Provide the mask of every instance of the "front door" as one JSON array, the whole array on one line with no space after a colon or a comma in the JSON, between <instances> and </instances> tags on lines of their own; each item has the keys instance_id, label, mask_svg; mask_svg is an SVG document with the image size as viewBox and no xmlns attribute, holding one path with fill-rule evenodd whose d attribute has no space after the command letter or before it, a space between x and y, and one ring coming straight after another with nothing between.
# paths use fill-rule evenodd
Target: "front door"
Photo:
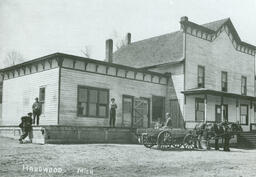
<instances>
[{"instance_id":1,"label":"front door","mask_svg":"<svg viewBox=\"0 0 256 177\"><path fill-rule=\"evenodd\" d=\"M220 121L225 121L226 119L228 122L228 105L224 104L223 106L223 110L222 109L222 106L220 105L216 105L215 108L215 121L218 123L222 122ZM223 111L223 116L223 120L221 119L222 111Z\"/></svg>"},{"instance_id":2,"label":"front door","mask_svg":"<svg viewBox=\"0 0 256 177\"><path fill-rule=\"evenodd\" d=\"M133 111L133 97L131 96L123 96L123 108L122 123L122 127L132 127Z\"/></svg>"},{"instance_id":3,"label":"front door","mask_svg":"<svg viewBox=\"0 0 256 177\"><path fill-rule=\"evenodd\" d=\"M220 105L216 105L215 108L215 122L220 123L221 121L221 106Z\"/></svg>"}]
</instances>

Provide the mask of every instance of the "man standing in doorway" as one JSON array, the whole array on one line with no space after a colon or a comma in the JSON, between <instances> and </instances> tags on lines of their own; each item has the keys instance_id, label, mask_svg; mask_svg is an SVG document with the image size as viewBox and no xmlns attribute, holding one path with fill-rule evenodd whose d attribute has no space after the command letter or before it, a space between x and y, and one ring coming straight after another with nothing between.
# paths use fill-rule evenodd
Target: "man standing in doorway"
<instances>
[{"instance_id":1,"label":"man standing in doorway","mask_svg":"<svg viewBox=\"0 0 256 177\"><path fill-rule=\"evenodd\" d=\"M111 98L110 111L110 127L115 127L116 113L117 106L115 102L115 99L113 98Z\"/></svg>"},{"instance_id":2,"label":"man standing in doorway","mask_svg":"<svg viewBox=\"0 0 256 177\"><path fill-rule=\"evenodd\" d=\"M33 114L33 124L35 124L35 118L36 120L36 124L39 125L39 117L41 113L41 105L38 99L39 98L35 98L35 101L32 106Z\"/></svg>"}]
</instances>

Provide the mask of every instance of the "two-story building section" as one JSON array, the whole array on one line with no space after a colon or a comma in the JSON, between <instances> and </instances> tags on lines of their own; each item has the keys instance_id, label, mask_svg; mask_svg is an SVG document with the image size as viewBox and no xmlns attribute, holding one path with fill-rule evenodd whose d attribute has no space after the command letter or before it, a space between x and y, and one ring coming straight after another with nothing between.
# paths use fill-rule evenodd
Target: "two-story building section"
<instances>
[{"instance_id":1,"label":"two-story building section","mask_svg":"<svg viewBox=\"0 0 256 177\"><path fill-rule=\"evenodd\" d=\"M192 128L196 123L201 121L218 122L225 120L232 122L240 122L243 126L244 130L248 131L251 125L256 122L255 105L255 88L254 84L255 68L255 53L256 47L241 40L232 23L229 18L201 25L189 21L187 17L182 17L180 21L181 26L179 31L155 37L132 43L130 43L130 33L128 36L128 44L114 53L113 62L126 65L162 73L170 73L172 80L168 87L172 86L175 90L176 95L167 95L165 99L169 103L165 110L171 113L172 117L179 120L177 122L181 127L184 120L187 128Z\"/></svg>"}]
</instances>

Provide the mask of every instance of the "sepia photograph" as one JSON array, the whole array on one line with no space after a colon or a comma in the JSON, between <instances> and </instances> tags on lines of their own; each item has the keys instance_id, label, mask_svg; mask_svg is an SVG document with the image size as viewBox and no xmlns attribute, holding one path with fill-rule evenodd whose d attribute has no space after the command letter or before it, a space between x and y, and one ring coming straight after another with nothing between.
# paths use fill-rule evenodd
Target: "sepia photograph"
<instances>
[{"instance_id":1,"label":"sepia photograph","mask_svg":"<svg viewBox=\"0 0 256 177\"><path fill-rule=\"evenodd\" d=\"M256 177L256 0L95 0L0 0L0 177Z\"/></svg>"}]
</instances>

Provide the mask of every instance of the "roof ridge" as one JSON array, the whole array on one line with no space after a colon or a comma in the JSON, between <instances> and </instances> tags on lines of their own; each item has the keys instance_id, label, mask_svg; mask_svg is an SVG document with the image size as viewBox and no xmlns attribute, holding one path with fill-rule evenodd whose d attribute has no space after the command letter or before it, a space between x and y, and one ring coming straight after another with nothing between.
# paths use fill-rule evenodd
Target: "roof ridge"
<instances>
[{"instance_id":1,"label":"roof ridge","mask_svg":"<svg viewBox=\"0 0 256 177\"><path fill-rule=\"evenodd\" d=\"M167 36L165 35L170 35L175 33L182 32L179 30L177 31L176 31L164 34L155 36L148 38L136 41L129 44L125 46L125 47L130 45L145 41L160 37Z\"/></svg>"}]
</instances>

